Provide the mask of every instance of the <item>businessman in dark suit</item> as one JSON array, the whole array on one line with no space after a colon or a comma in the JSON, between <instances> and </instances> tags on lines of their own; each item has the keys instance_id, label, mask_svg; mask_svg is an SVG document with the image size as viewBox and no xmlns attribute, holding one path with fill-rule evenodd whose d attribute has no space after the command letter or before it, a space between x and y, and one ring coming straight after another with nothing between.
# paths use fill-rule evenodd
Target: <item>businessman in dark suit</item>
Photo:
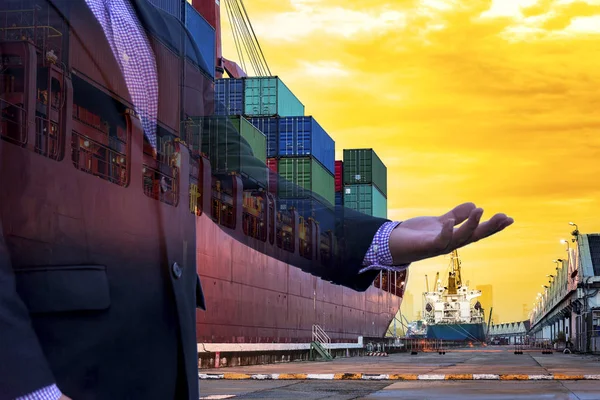
<instances>
[{"instance_id":1,"label":"businessman in dark suit","mask_svg":"<svg viewBox=\"0 0 600 400\"><path fill-rule=\"evenodd\" d=\"M193 249L181 250L181 243L171 240L165 232L158 264L150 251L143 270L110 265L106 268L94 267L53 267L36 260L36 270L22 269L29 255L20 254L16 239L2 219L10 219L7 203L15 198L5 194L0 205L0 300L0 399L94 399L198 399L194 308L203 306L201 288L194 268L180 268L175 259L188 259L187 264L194 264ZM148 38L152 36L169 43L176 50L184 52L181 44L190 38L185 28L144 0L88 0L82 1L48 0L40 2L66 23L72 33L71 38L88 47L89 58L97 65L105 60L94 59L94 46L110 47L115 70L100 71L101 86L110 87L115 80L128 89L123 98L136 110L147 141L157 148L156 128L161 103L170 99L159 98L157 62ZM403 269L413 262L443 254L497 233L513 223L512 219L500 213L485 222L480 222L483 210L467 202L442 216L413 218L400 223L366 216L350 210L336 208L336 236L343 238L344 247L334 260L335 268L324 278L357 290L366 290L381 269ZM65 283L80 285L85 280L82 290L74 294ZM239 151L243 157L253 158L247 146L243 143ZM6 177L11 165L0 164L0 178ZM80 260L70 262L91 263L96 259L89 255L82 255ZM195 48L194 57L199 65L209 69ZM5 0L1 8L9 8L12 2ZM3 148L8 145L2 141L0 145L0 162ZM257 168L265 168L264 164L256 162ZM60 246L51 250L59 253Z\"/></svg>"}]
</instances>

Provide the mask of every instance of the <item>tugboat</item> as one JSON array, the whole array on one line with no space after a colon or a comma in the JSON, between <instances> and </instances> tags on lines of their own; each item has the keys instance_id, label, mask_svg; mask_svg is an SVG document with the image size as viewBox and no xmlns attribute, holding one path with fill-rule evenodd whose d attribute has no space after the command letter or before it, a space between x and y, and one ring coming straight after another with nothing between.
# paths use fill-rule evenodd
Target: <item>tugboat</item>
<instances>
[{"instance_id":1,"label":"tugboat","mask_svg":"<svg viewBox=\"0 0 600 400\"><path fill-rule=\"evenodd\" d=\"M423 292L424 318L427 323L427 338L440 340L474 342L485 342L484 311L479 300L473 306L472 301L482 294L480 290L469 290L468 284L463 284L461 272L461 263L456 250L452 252L448 275L447 286L442 286L442 281L436 278L434 291Z\"/></svg>"}]
</instances>

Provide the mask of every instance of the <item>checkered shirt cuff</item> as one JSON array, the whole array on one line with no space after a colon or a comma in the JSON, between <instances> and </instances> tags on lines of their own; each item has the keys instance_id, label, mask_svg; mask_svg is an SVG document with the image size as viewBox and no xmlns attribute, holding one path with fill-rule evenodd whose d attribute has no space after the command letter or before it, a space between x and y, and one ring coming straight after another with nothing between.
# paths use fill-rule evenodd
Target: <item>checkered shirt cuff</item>
<instances>
[{"instance_id":1,"label":"checkered shirt cuff","mask_svg":"<svg viewBox=\"0 0 600 400\"><path fill-rule=\"evenodd\" d=\"M23 396L14 400L58 400L62 396L61 392L55 384L48 386Z\"/></svg>"},{"instance_id":2,"label":"checkered shirt cuff","mask_svg":"<svg viewBox=\"0 0 600 400\"><path fill-rule=\"evenodd\" d=\"M373 241L366 254L362 266L365 267L358 272L363 273L370 270L380 270L401 271L408 268L409 264L394 266L391 252L389 246L390 237L392 232L401 222L395 221L397 222L387 222L383 224L375 234Z\"/></svg>"}]
</instances>

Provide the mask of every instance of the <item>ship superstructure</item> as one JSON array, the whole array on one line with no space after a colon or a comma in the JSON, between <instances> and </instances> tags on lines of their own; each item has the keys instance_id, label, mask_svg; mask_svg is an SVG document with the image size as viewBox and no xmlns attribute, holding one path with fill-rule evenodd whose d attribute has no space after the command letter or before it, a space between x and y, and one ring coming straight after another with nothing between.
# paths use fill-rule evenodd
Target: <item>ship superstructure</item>
<instances>
[{"instance_id":1,"label":"ship superstructure","mask_svg":"<svg viewBox=\"0 0 600 400\"><path fill-rule=\"evenodd\" d=\"M423 314L428 327L427 332L427 338L451 340L464 340L479 341L484 339L484 311L479 301L472 302L482 295L481 291L469 289L468 283L463 283L460 259L456 250L451 253L451 259L446 286L442 285L442 281L436 276L433 291L427 291L423 293Z\"/></svg>"}]
</instances>

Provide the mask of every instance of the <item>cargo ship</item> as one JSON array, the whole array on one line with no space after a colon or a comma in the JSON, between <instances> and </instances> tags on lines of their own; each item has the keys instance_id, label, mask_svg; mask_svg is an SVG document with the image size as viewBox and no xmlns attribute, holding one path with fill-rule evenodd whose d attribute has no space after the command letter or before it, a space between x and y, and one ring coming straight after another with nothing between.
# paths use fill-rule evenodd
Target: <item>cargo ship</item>
<instances>
[{"instance_id":1,"label":"cargo ship","mask_svg":"<svg viewBox=\"0 0 600 400\"><path fill-rule=\"evenodd\" d=\"M210 124L215 122L215 105L201 99L214 97L215 85L229 64L229 70L240 70L221 56L219 1L150 1L168 24L185 24L202 53L203 61L177 49L181 46L159 32L148 32L158 65L160 97L175 100L159 102L157 151L147 142L123 81L103 73L119 68L98 24L87 11L67 25L58 11L43 0L5 0L0 10L0 145L1 157L0 180L5 188L1 195L2 228L14 268L80 264L131 267L142 265L149 274L161 272L161 246L165 243L183 259L194 260L204 288L206 311L197 312L197 342L202 343L310 342L313 325L320 325L335 342L355 341L359 336L383 337L401 303L408 272L381 272L367 292L357 292L306 273L302 266L317 260L323 264L343 247L325 221L329 216L302 215L300 207L284 205L279 190L268 183L273 175L244 164L245 160L221 160L212 149ZM302 155L308 162L270 159L269 167L298 169L299 164L329 170L324 163L313 163L314 156ZM256 138L251 145L265 140L248 124L254 116L247 114L232 118L240 131ZM185 74L187 85L179 84ZM83 43L94 43L93 49Z\"/></svg>"},{"instance_id":2,"label":"cargo ship","mask_svg":"<svg viewBox=\"0 0 600 400\"><path fill-rule=\"evenodd\" d=\"M424 308L423 313L427 326L426 338L433 339L455 341L476 342L485 342L485 333L484 312L478 300L473 305L473 300L482 295L480 290L469 290L468 284L463 284L461 269L461 263L456 250L451 253L451 260L448 274L447 285L443 286L441 281L436 277L434 291L423 293Z\"/></svg>"}]
</instances>

